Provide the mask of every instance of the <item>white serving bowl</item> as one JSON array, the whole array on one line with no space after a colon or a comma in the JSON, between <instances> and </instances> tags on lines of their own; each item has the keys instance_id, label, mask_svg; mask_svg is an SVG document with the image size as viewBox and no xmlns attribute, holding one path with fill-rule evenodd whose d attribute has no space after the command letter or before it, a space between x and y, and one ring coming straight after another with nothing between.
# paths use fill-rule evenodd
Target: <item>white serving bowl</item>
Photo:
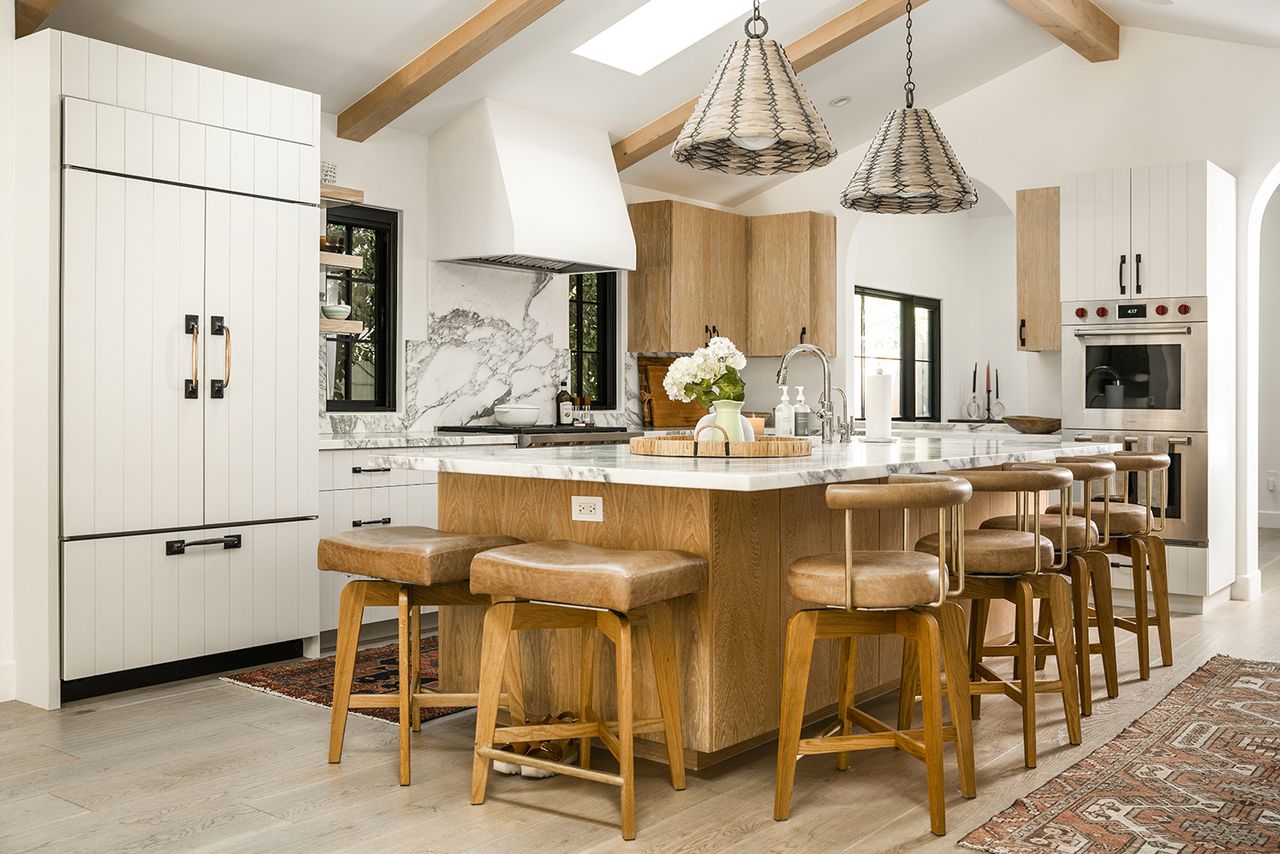
<instances>
[{"instance_id":1,"label":"white serving bowl","mask_svg":"<svg viewBox=\"0 0 1280 854\"><path fill-rule=\"evenodd\" d=\"M343 304L335 305L321 305L322 314L326 319L335 320L346 320L350 315L352 310L351 306Z\"/></svg>"},{"instance_id":2,"label":"white serving bowl","mask_svg":"<svg viewBox=\"0 0 1280 854\"><path fill-rule=\"evenodd\" d=\"M511 405L496 406L494 416L499 425L511 427L537 425L540 409L535 406Z\"/></svg>"}]
</instances>

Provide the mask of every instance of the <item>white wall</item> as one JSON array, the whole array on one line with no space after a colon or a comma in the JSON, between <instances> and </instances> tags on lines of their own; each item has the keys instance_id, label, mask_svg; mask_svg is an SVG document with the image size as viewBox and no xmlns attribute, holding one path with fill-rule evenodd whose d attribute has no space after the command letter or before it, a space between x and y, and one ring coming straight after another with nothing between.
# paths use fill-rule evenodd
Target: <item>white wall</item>
<instances>
[{"instance_id":1,"label":"white wall","mask_svg":"<svg viewBox=\"0 0 1280 854\"><path fill-rule=\"evenodd\" d=\"M1273 369L1280 364L1280 335L1274 334L1275 325L1280 321L1280 196L1271 198L1263 220L1260 248L1260 327L1263 331L1259 345L1260 365L1272 368L1269 372L1260 372L1259 431L1259 521L1262 526L1280 528L1280 484L1274 492L1267 489L1267 472L1276 472L1280 481L1280 399L1280 374Z\"/></svg>"},{"instance_id":2,"label":"white wall","mask_svg":"<svg viewBox=\"0 0 1280 854\"><path fill-rule=\"evenodd\" d=\"M14 35L14 4L12 0L0 0L0 299L9 310L0 311L0 363L6 370L0 370L0 703L15 696L13 518L14 477L13 462L13 419L15 410L11 370L15 363L12 351L12 323L16 304L13 258L14 188Z\"/></svg>"}]
</instances>

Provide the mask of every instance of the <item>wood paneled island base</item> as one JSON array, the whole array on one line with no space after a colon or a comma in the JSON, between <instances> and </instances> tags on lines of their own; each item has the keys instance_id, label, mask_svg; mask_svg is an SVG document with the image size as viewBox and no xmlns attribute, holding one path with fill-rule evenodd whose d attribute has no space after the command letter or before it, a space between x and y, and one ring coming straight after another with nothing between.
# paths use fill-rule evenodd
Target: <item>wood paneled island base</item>
<instances>
[{"instance_id":1,"label":"wood paneled island base","mask_svg":"<svg viewBox=\"0 0 1280 854\"><path fill-rule=\"evenodd\" d=\"M683 752L687 769L704 768L775 738L779 720L782 656L787 618L802 605L786 592L785 568L803 555L844 550L843 515L826 509L823 484L764 491L731 491L441 472L439 481L442 530L505 534L528 541L565 539L614 548L685 550L706 558L710 569L705 592L673 601L685 724ZM525 699L532 718L578 708L581 634L576 631L526 631L522 640ZM442 691L473 690L478 681L482 609L450 606L440 612L440 667ZM891 690L897 683L901 659L901 639L887 636L860 640L856 688L860 700ZM836 692L836 640L820 641L813 659L806 711L809 721L833 715ZM903 519L899 511L857 513L855 538L859 548L901 548ZM634 679L637 717L658 717L658 702L647 642L637 643ZM594 707L612 717L613 678L612 650L596 650ZM990 516L1012 512L1011 499L976 495L965 510L968 528ZM571 496L602 496L605 514L602 522L571 521ZM659 736L637 736L636 753L657 761L667 761ZM908 543L936 529L936 514L912 514ZM1008 631L1006 621L993 616L988 634L995 636Z\"/></svg>"}]
</instances>

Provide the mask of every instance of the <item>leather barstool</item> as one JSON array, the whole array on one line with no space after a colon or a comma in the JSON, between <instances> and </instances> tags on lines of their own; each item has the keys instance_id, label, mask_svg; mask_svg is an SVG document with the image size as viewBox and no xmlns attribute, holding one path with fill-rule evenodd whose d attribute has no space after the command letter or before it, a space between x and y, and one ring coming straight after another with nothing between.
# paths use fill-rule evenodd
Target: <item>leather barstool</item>
<instances>
[{"instance_id":1,"label":"leather barstool","mask_svg":"<svg viewBox=\"0 0 1280 854\"><path fill-rule=\"evenodd\" d=\"M925 762L931 831L940 836L946 832L942 753L944 740L955 742L962 795L971 799L976 793L962 609L946 597L964 588L963 505L973 493L965 481L944 476L902 475L890 477L886 483L838 484L826 488L827 506L845 514L845 551L800 558L789 567L787 581L792 596L819 607L798 611L788 621L775 790L774 820L789 818L797 761L803 755L835 753L837 770L847 770L849 751L893 747L901 749ZM897 729L856 708L854 694L858 636L899 635L918 650L918 674L922 692L923 722L919 730L901 722ZM836 724L820 737L801 739L809 674L815 638L841 638ZM903 550L856 550L854 541L855 513L878 514L881 510L903 511ZM936 558L909 549L910 511L937 509L941 541L947 545ZM946 669L946 690L952 725L942 726L940 671ZM869 731L865 734L852 734L854 724ZM950 590L952 573L958 586Z\"/></svg>"},{"instance_id":2,"label":"leather barstool","mask_svg":"<svg viewBox=\"0 0 1280 854\"><path fill-rule=\"evenodd\" d=\"M1149 631L1153 618L1157 629L1163 667L1171 666L1173 662L1166 546L1161 534L1166 524L1164 506L1167 495L1167 474L1171 461L1167 454L1124 451L1092 458L1109 460L1115 464L1122 485L1118 495L1112 495L1109 489L1104 496L1105 523L1112 537L1105 552L1131 558L1135 617L1114 617L1114 626L1134 633L1137 638L1139 671L1140 679L1147 680L1150 675ZM1073 515L1083 516L1096 508L1099 502L1096 496L1092 502L1073 503L1070 508ZM1130 486L1131 477L1142 477L1142 488L1135 497ZM1148 610L1148 590L1154 605L1154 614ZM1153 488L1158 475L1159 490Z\"/></svg>"},{"instance_id":3,"label":"leather barstool","mask_svg":"<svg viewBox=\"0 0 1280 854\"><path fill-rule=\"evenodd\" d=\"M1023 523L1021 530L971 529L964 532L966 583L964 590L950 598L971 601L969 648L973 718L979 717L981 694L1003 694L1021 705L1025 767L1034 768L1037 762L1036 725L1036 694L1059 693L1062 699L1070 743L1082 743L1080 710L1071 617L1071 593L1066 579L1058 572L1066 563L1054 564L1055 551L1065 556L1068 523L1060 517L1058 547L1041 533L1041 491L1059 491L1067 502L1073 477L1067 469L1043 464L1006 464L998 469L952 471L947 474L968 480L975 492L1012 493ZM1007 600L1016 606L1014 642L1002 645L987 645L985 638L991 600ZM1053 613L1053 641L1035 635L1034 602L1049 600ZM1038 652L1044 651L1056 659L1058 680L1037 680L1034 662ZM985 657L1014 657L1014 678L1004 679L983 662ZM921 538L916 549L935 555L943 551L937 534ZM904 682L912 678L904 661ZM914 691L904 691L900 697L914 696ZM900 708L900 715L909 714L909 709Z\"/></svg>"},{"instance_id":4,"label":"leather barstool","mask_svg":"<svg viewBox=\"0 0 1280 854\"><path fill-rule=\"evenodd\" d=\"M1066 555L1058 554L1055 563L1065 563L1064 573L1070 578L1075 632L1074 642L1077 661L1077 675L1082 715L1091 716L1093 698L1091 656L1096 653L1102 657L1108 698L1118 697L1118 679L1109 560L1101 550L1109 541L1109 531L1100 534L1092 512L1083 516L1068 515L1065 541ZM1076 482L1081 484L1084 496L1093 496L1096 484L1105 484L1116 472L1114 464L1106 460L1081 460L1069 457L1058 459L1054 464L1071 472ZM1057 545L1064 543L1060 530L1063 517L1059 508L1057 512L1045 512L1040 519L1041 533ZM986 519L980 527L985 529L1018 530L1025 528L1021 515L1013 514ZM1039 636L1051 636L1052 609L1048 602L1041 602L1039 619ZM1094 644L1090 637L1091 618L1097 618L1100 642ZM1043 668L1046 654L1040 653L1036 660L1037 669ZM1106 521L1100 507L1097 517ZM1090 606L1091 587L1095 606Z\"/></svg>"},{"instance_id":5,"label":"leather barstool","mask_svg":"<svg viewBox=\"0 0 1280 854\"><path fill-rule=\"evenodd\" d=\"M397 526L381 528L359 528L325 537L317 548L318 569L367 576L345 584L340 596L329 755L329 763L340 763L348 709L397 707L399 714L400 785L410 784L410 731L420 731L422 708L476 706L480 697L475 693L442 693L422 688L420 606L489 605L489 598L473 595L467 587L472 559L484 550L521 542L506 536L454 534L420 526ZM398 606L399 694L352 694L352 682L364 607ZM517 659L513 662L508 674L509 694L502 697L515 720L523 721L523 706Z\"/></svg>"},{"instance_id":6,"label":"leather barstool","mask_svg":"<svg viewBox=\"0 0 1280 854\"><path fill-rule=\"evenodd\" d=\"M677 791L685 788L680 688L671 604L673 599L702 590L706 583L707 563L698 556L682 551L610 549L562 540L515 545L481 552L472 563L471 592L494 597L485 615L471 795L471 804L484 803L491 759L615 785L621 789L621 832L624 839L635 838L634 734L664 732L672 785ZM512 641L519 630L573 628L582 631L579 722L495 728L504 664L519 653ZM649 637L661 716L654 720L635 720L633 706L633 628L644 627ZM617 721L600 720L591 707L596 631L611 640L615 651ZM493 744L580 738L579 767L493 748ZM591 739L599 739L619 762L619 774L590 769Z\"/></svg>"}]
</instances>

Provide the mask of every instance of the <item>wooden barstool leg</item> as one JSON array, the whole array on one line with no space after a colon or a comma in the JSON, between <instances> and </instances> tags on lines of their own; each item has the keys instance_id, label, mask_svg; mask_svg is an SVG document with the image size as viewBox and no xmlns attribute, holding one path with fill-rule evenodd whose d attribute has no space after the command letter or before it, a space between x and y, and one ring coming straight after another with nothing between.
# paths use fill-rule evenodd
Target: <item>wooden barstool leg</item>
<instances>
[{"instance_id":1,"label":"wooden barstool leg","mask_svg":"<svg viewBox=\"0 0 1280 854\"><path fill-rule=\"evenodd\" d=\"M579 721L583 723L591 722L594 718L591 702L594 685L595 629L585 628L580 631ZM579 739L579 766L585 769L591 769L592 736L584 736Z\"/></svg>"},{"instance_id":2,"label":"wooden barstool leg","mask_svg":"<svg viewBox=\"0 0 1280 854\"><path fill-rule=\"evenodd\" d=\"M517 632L509 632L504 672L504 678L507 689L508 700L507 705L512 724L517 726L526 724L526 711L524 701L521 659L521 650L520 637Z\"/></svg>"},{"instance_id":3,"label":"wooden barstool leg","mask_svg":"<svg viewBox=\"0 0 1280 854\"><path fill-rule=\"evenodd\" d=\"M353 581L344 586L340 595L340 601L331 720L331 729L328 762L340 763L352 687L352 682L364 607L366 581Z\"/></svg>"},{"instance_id":4,"label":"wooden barstool leg","mask_svg":"<svg viewBox=\"0 0 1280 854\"><path fill-rule=\"evenodd\" d=\"M1097 622L1099 641L1101 648L1108 697L1113 699L1119 696L1114 607L1112 595L1110 560L1107 555L1096 551L1091 551L1084 554L1090 565L1092 595Z\"/></svg>"},{"instance_id":5,"label":"wooden barstool leg","mask_svg":"<svg viewBox=\"0 0 1280 854\"><path fill-rule=\"evenodd\" d=\"M1072 634L1071 593L1065 578L1060 575L1052 574L1047 577L1049 600L1053 604L1054 622L1053 638L1068 734L1070 743L1079 745L1082 741L1080 696L1076 675L1078 662L1075 653Z\"/></svg>"},{"instance_id":6,"label":"wooden barstool leg","mask_svg":"<svg viewBox=\"0 0 1280 854\"><path fill-rule=\"evenodd\" d=\"M412 673L411 660L413 644L410 637L412 620L410 615L411 589L410 585L399 585L398 597L398 701L399 755L399 781L401 786L408 786L410 782L410 736L412 725Z\"/></svg>"},{"instance_id":7,"label":"wooden barstool leg","mask_svg":"<svg viewBox=\"0 0 1280 854\"><path fill-rule=\"evenodd\" d=\"M1038 616L1037 636L1044 638L1050 638L1053 623L1051 606L1045 601L1041 601ZM1037 653L1035 660L1035 669L1039 671L1045 668L1048 656L1047 652ZM1017 659L1015 659L1015 679L1019 676Z\"/></svg>"},{"instance_id":8,"label":"wooden barstool leg","mask_svg":"<svg viewBox=\"0 0 1280 854\"><path fill-rule=\"evenodd\" d=\"M965 623L963 610L958 603L948 602L940 606L938 613L942 643L943 663L947 681L946 687L952 725L956 731L956 754L962 796L966 798L976 798L976 779L968 679L965 649Z\"/></svg>"},{"instance_id":9,"label":"wooden barstool leg","mask_svg":"<svg viewBox=\"0 0 1280 854\"><path fill-rule=\"evenodd\" d=\"M849 713L849 708L854 705L855 697L857 642L856 636L849 636L841 639L839 670L837 693L837 711L840 724L840 735L845 736L852 734L852 720ZM836 753L836 770L847 771L849 766L849 752Z\"/></svg>"},{"instance_id":10,"label":"wooden barstool leg","mask_svg":"<svg viewBox=\"0 0 1280 854\"><path fill-rule=\"evenodd\" d=\"M483 627L479 694L477 710L475 744L477 748L492 748L501 692L505 661L516 605L511 602L496 602L487 609ZM476 752L473 756L473 770L470 800L472 804L484 804L490 763L489 759Z\"/></svg>"},{"instance_id":11,"label":"wooden barstool leg","mask_svg":"<svg viewBox=\"0 0 1280 854\"><path fill-rule=\"evenodd\" d=\"M1148 548L1150 575L1150 585L1155 609L1162 664L1165 668L1173 665L1173 659L1167 565L1167 554L1166 545L1162 537L1152 535L1146 538L1146 544Z\"/></svg>"},{"instance_id":12,"label":"wooden barstool leg","mask_svg":"<svg viewBox=\"0 0 1280 854\"><path fill-rule=\"evenodd\" d=\"M1079 706L1082 716L1092 716L1092 690L1089 621L1089 571L1085 561L1080 555L1072 555L1069 560L1071 584L1071 594L1073 602L1072 614L1075 631L1075 646L1077 674L1079 689Z\"/></svg>"},{"instance_id":13,"label":"wooden barstool leg","mask_svg":"<svg viewBox=\"0 0 1280 854\"><path fill-rule=\"evenodd\" d=\"M421 607L417 605L410 605L410 624L411 650L410 655L411 693L415 694L421 692ZM411 700L412 732L421 732L422 706Z\"/></svg>"},{"instance_id":14,"label":"wooden barstool leg","mask_svg":"<svg viewBox=\"0 0 1280 854\"><path fill-rule=\"evenodd\" d=\"M1024 763L1027 768L1035 768L1037 761L1035 673L1032 663L1035 653L1035 641L1032 585L1028 581L1019 579L1012 582L1013 596L1016 607L1016 636L1018 645L1016 661L1025 662L1026 666L1020 667L1018 679L1020 683L1024 748Z\"/></svg>"},{"instance_id":15,"label":"wooden barstool leg","mask_svg":"<svg viewBox=\"0 0 1280 854\"><path fill-rule=\"evenodd\" d=\"M940 671L940 642L937 622L931 614L912 612L918 651L924 751L931 829L936 836L945 835L945 789L944 785Z\"/></svg>"},{"instance_id":16,"label":"wooden barstool leg","mask_svg":"<svg viewBox=\"0 0 1280 854\"><path fill-rule=\"evenodd\" d=\"M675 790L685 790L686 784L683 750L682 715L674 630L670 602L660 602L650 607L648 631L662 718L672 785Z\"/></svg>"},{"instance_id":17,"label":"wooden barstool leg","mask_svg":"<svg viewBox=\"0 0 1280 854\"><path fill-rule=\"evenodd\" d=\"M977 664L982 663L990 606L988 599L976 599L972 601L969 625L969 643L970 679L972 683L980 680ZM981 694L971 693L971 718L978 721L981 717Z\"/></svg>"},{"instance_id":18,"label":"wooden barstool leg","mask_svg":"<svg viewBox=\"0 0 1280 854\"><path fill-rule=\"evenodd\" d=\"M632 639L630 622L626 617L617 616L618 626L615 647L615 663L617 686L617 710L619 754L619 773L622 779L621 794L621 833L625 840L635 839L634 746L633 722L634 718L632 683Z\"/></svg>"},{"instance_id":19,"label":"wooden barstool leg","mask_svg":"<svg viewBox=\"0 0 1280 854\"><path fill-rule=\"evenodd\" d=\"M774 819L783 822L789 817L797 760L797 753L803 722L806 692L817 625L822 611L801 610L789 619L784 654L784 666L775 790Z\"/></svg>"},{"instance_id":20,"label":"wooden barstool leg","mask_svg":"<svg viewBox=\"0 0 1280 854\"><path fill-rule=\"evenodd\" d=\"M904 638L898 701L898 713L897 726L900 731L910 729L917 692L919 660L918 642L913 638Z\"/></svg>"},{"instance_id":21,"label":"wooden barstool leg","mask_svg":"<svg viewBox=\"0 0 1280 854\"><path fill-rule=\"evenodd\" d=\"M1132 566L1133 592L1140 678L1147 681L1150 676L1149 623L1147 587L1148 571L1148 556L1146 546L1139 538L1130 539L1130 552Z\"/></svg>"}]
</instances>

